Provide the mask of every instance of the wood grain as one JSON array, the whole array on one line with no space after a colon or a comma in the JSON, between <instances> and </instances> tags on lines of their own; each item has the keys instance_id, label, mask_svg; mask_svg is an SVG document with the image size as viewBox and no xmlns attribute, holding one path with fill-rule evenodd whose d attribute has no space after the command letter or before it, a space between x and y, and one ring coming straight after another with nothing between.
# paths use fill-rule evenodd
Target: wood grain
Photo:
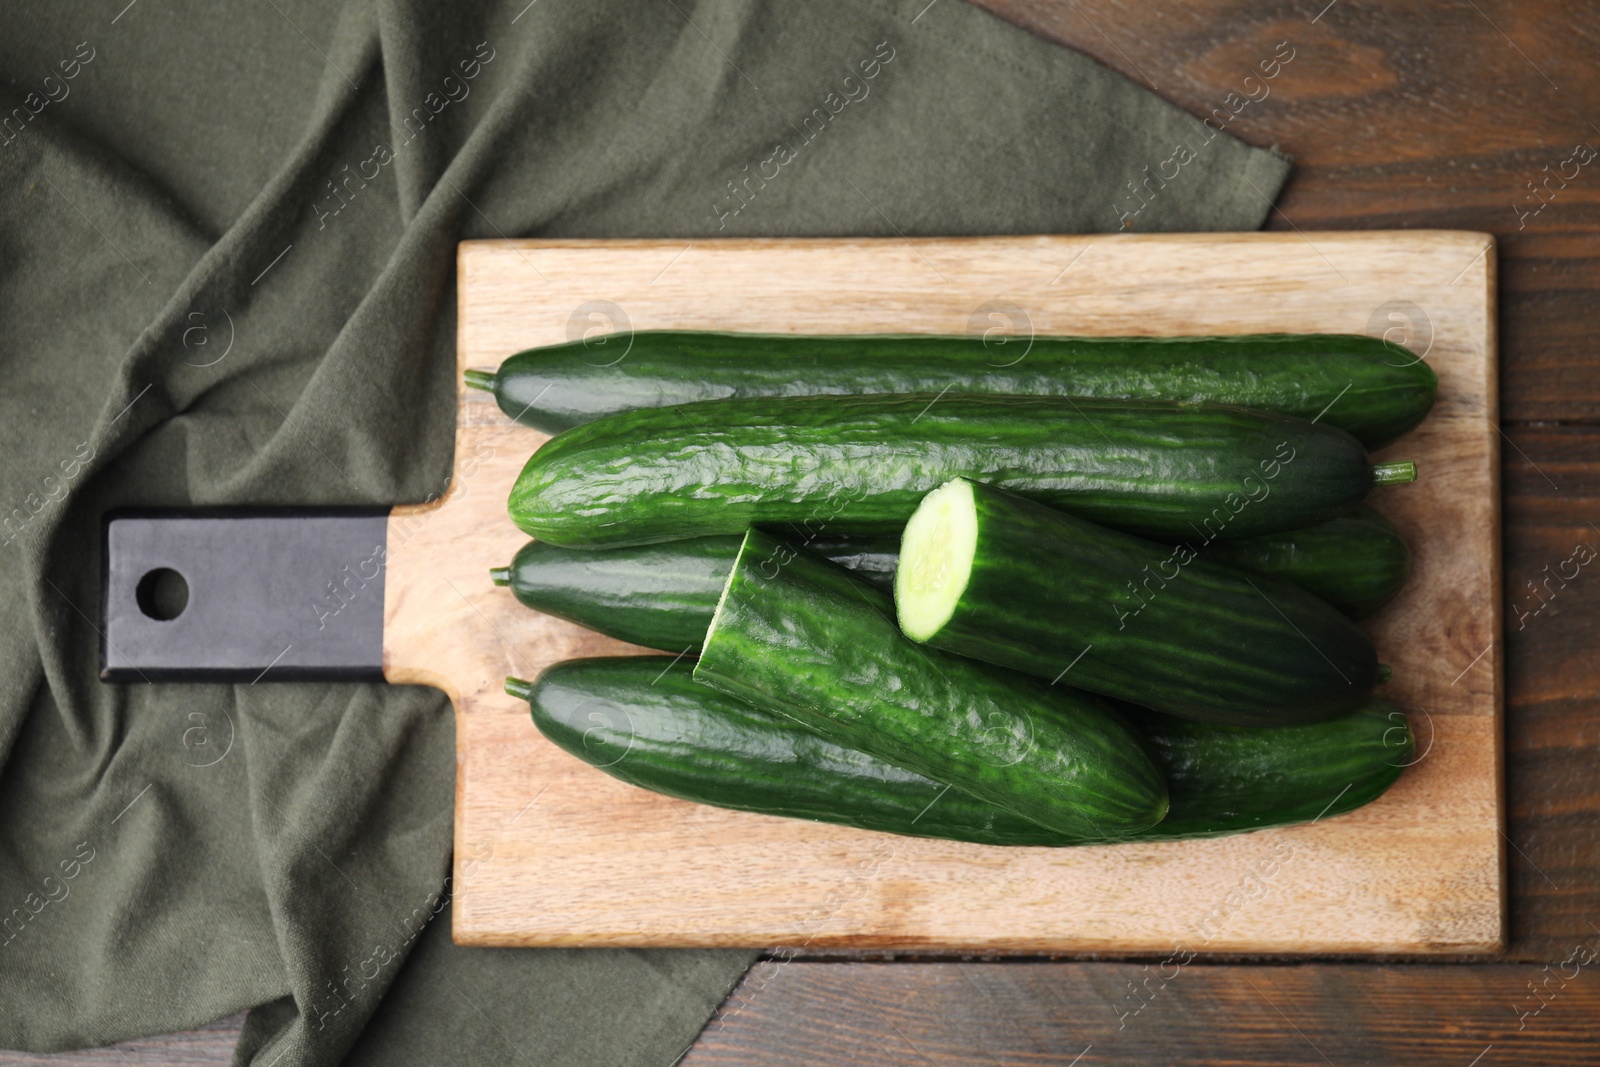
<instances>
[{"instance_id":1,"label":"wood grain","mask_svg":"<svg viewBox=\"0 0 1600 1067\"><path fill-rule=\"evenodd\" d=\"M1600 553L1600 429L1580 426L1541 426L1516 429L1519 451L1505 450L1505 585L1508 708L1506 738L1509 859L1512 949L1518 958L1548 961L1576 936L1587 936L1600 921L1600 727L1600 659L1594 652L1600 619L1600 559L1582 566L1563 566L1581 545Z\"/></svg>"},{"instance_id":2,"label":"wood grain","mask_svg":"<svg viewBox=\"0 0 1600 1067\"><path fill-rule=\"evenodd\" d=\"M683 1067L759 1064L780 1067L817 1064L892 1065L1050 1064L1089 1067L1161 1064L1302 1067L1354 1064L1404 1064L1408 1067L1489 1067L1511 1063L1556 1067L1593 1064L1600 1035L1600 978L1574 942L1547 970L1512 966L1349 965L1277 966L1142 964L941 964L803 963L756 965L722 1007L682 1062ZM1600 953L1600 934L1590 933L1586 947Z\"/></svg>"},{"instance_id":3,"label":"wood grain","mask_svg":"<svg viewBox=\"0 0 1600 1067\"><path fill-rule=\"evenodd\" d=\"M1417 548L1416 580L1372 625L1383 658L1397 668L1390 695L1419 714L1429 753L1386 797L1356 814L1312 825L1214 841L1015 851L908 839L688 805L625 786L542 741L522 706L499 691L505 673L530 676L552 660L624 648L521 608L486 576L523 542L502 511L511 480L540 437L506 420L486 394L462 390L453 491L440 505L396 512L389 547L385 669L391 681L433 684L449 691L459 712L455 937L460 943L510 945L722 945L921 948L937 950L1162 952L1184 943L1206 951L1483 952L1501 944L1503 913L1498 738L1497 438L1487 420L1494 417L1493 249L1480 234L1428 233L760 242L469 242L460 249L460 366L493 366L516 349L567 339L569 328L713 328L807 332L950 331L988 328L990 309L1043 333L1209 333L1386 330L1381 310L1399 299L1429 310L1442 398L1426 424L1387 454L1418 459L1424 481L1378 497Z\"/></svg>"}]
</instances>

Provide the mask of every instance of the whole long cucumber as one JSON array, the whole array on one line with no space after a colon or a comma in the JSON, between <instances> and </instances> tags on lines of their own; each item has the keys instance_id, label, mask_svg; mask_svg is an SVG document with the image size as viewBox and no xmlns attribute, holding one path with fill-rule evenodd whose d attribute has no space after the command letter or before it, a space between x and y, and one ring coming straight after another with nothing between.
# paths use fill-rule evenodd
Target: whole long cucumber
<instances>
[{"instance_id":1,"label":"whole long cucumber","mask_svg":"<svg viewBox=\"0 0 1600 1067\"><path fill-rule=\"evenodd\" d=\"M824 739L786 716L767 712L694 682L692 662L665 655L571 660L548 667L534 684L507 678L506 691L529 702L534 722L544 736L578 758L627 783L681 799L725 808L834 823L882 832L998 845L1039 846L1080 844L1080 838L1058 833L891 763ZM1166 819L1133 839L1156 840L1214 836L1334 816L1360 807L1383 793L1410 760L1414 744L1405 716L1393 705L1371 700L1347 715L1318 724L1258 729L1195 723L1145 712L1135 719L1167 781L1172 802Z\"/></svg>"},{"instance_id":2,"label":"whole long cucumber","mask_svg":"<svg viewBox=\"0 0 1600 1067\"><path fill-rule=\"evenodd\" d=\"M598 551L564 548L536 540L517 552L510 566L490 571L493 582L508 586L521 603L637 645L676 652L698 652L743 539L733 534ZM886 590L892 587L898 537L862 539L815 538L805 547L847 568Z\"/></svg>"},{"instance_id":3,"label":"whole long cucumber","mask_svg":"<svg viewBox=\"0 0 1600 1067\"><path fill-rule=\"evenodd\" d=\"M1408 350L1381 339L1352 335L1250 335L1226 337L994 337L919 335L820 336L641 330L532 349L510 356L496 372L468 370L467 384L492 391L505 414L552 434L617 412L721 398L829 394L972 392L1221 402L1330 422L1375 449L1415 426L1429 410L1438 387L1435 373Z\"/></svg>"},{"instance_id":4,"label":"whole long cucumber","mask_svg":"<svg viewBox=\"0 0 1600 1067\"><path fill-rule=\"evenodd\" d=\"M895 763L1067 836L1104 840L1143 830L1161 821L1167 806L1165 783L1134 732L1107 704L1092 696L914 645L898 632L890 600L881 590L820 558L793 549L759 530L750 530L733 568L693 675L695 680L767 711L795 719L824 738Z\"/></svg>"},{"instance_id":5,"label":"whole long cucumber","mask_svg":"<svg viewBox=\"0 0 1600 1067\"><path fill-rule=\"evenodd\" d=\"M905 528L895 591L898 618L905 634L919 642L1186 718L1248 726L1283 725L1332 717L1361 703L1378 679L1378 662L1370 639L1345 616L1299 587L1216 564L1181 545L1174 549L1113 531L986 485L957 478L929 495Z\"/></svg>"},{"instance_id":6,"label":"whole long cucumber","mask_svg":"<svg viewBox=\"0 0 1600 1067\"><path fill-rule=\"evenodd\" d=\"M1361 502L1375 483L1411 480L1416 470L1409 462L1374 468L1358 440L1335 428L1285 416L1209 404L961 394L734 399L620 413L570 430L545 443L527 463L511 491L509 513L518 527L538 539L570 547L610 547L740 531L750 525L792 524L811 533L891 532L907 520L923 495L954 476L984 480L1108 525L1165 540L1254 536L1325 522Z\"/></svg>"},{"instance_id":7,"label":"whole long cucumber","mask_svg":"<svg viewBox=\"0 0 1600 1067\"><path fill-rule=\"evenodd\" d=\"M631 643L664 650L697 653L743 537L727 535L604 550L569 549L533 540L517 553L510 566L490 570L494 583L509 587L521 603ZM1372 613L1398 591L1409 573L1410 552L1397 530L1375 510L1365 505L1350 514L1299 531L1214 543L1201 549L1207 559L1295 583L1356 619ZM886 589L892 587L898 555L899 537L814 539L802 545Z\"/></svg>"}]
</instances>

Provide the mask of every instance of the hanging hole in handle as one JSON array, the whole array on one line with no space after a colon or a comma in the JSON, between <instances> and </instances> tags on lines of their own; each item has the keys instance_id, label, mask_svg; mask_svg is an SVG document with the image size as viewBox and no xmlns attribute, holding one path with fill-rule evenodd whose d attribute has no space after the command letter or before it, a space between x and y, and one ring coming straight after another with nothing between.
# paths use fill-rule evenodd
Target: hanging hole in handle
<instances>
[{"instance_id":1,"label":"hanging hole in handle","mask_svg":"<svg viewBox=\"0 0 1600 1067\"><path fill-rule=\"evenodd\" d=\"M189 595L188 583L178 572L169 568L159 568L146 573L140 580L136 588L136 602L141 612L148 617L160 621L169 621L178 617L186 608Z\"/></svg>"}]
</instances>

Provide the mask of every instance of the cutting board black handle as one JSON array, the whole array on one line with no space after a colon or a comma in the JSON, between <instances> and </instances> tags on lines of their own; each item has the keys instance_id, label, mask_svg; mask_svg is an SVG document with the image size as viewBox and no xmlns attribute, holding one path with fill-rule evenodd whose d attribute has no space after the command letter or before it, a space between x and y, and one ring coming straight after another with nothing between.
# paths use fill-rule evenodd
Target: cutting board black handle
<instances>
[{"instance_id":1,"label":"cutting board black handle","mask_svg":"<svg viewBox=\"0 0 1600 1067\"><path fill-rule=\"evenodd\" d=\"M383 679L383 634L388 508L295 509L212 509L116 511L104 516L100 679L105 682L372 680Z\"/></svg>"}]
</instances>

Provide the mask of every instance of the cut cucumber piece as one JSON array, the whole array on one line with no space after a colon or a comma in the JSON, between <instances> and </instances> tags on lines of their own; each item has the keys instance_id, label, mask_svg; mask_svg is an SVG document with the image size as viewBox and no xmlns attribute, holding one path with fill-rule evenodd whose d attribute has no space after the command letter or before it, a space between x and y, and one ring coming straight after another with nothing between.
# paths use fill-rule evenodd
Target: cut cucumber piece
<instances>
[{"instance_id":1,"label":"cut cucumber piece","mask_svg":"<svg viewBox=\"0 0 1600 1067\"><path fill-rule=\"evenodd\" d=\"M1166 784L1135 733L1103 700L1065 687L1051 687L1015 673L917 646L900 634L888 595L843 569L752 529L731 572L694 673L695 680L764 710L790 717L828 740L912 770L1065 835L1085 840L1109 840L1158 824L1167 809Z\"/></svg>"},{"instance_id":2,"label":"cut cucumber piece","mask_svg":"<svg viewBox=\"0 0 1600 1067\"><path fill-rule=\"evenodd\" d=\"M1168 547L1096 525L987 485L958 479L929 494L904 530L896 586L897 617L906 636L943 649L1182 717L1245 726L1285 725L1328 718L1360 704L1377 681L1378 665L1371 641L1346 616L1297 586L1215 564L1187 546Z\"/></svg>"}]
</instances>

